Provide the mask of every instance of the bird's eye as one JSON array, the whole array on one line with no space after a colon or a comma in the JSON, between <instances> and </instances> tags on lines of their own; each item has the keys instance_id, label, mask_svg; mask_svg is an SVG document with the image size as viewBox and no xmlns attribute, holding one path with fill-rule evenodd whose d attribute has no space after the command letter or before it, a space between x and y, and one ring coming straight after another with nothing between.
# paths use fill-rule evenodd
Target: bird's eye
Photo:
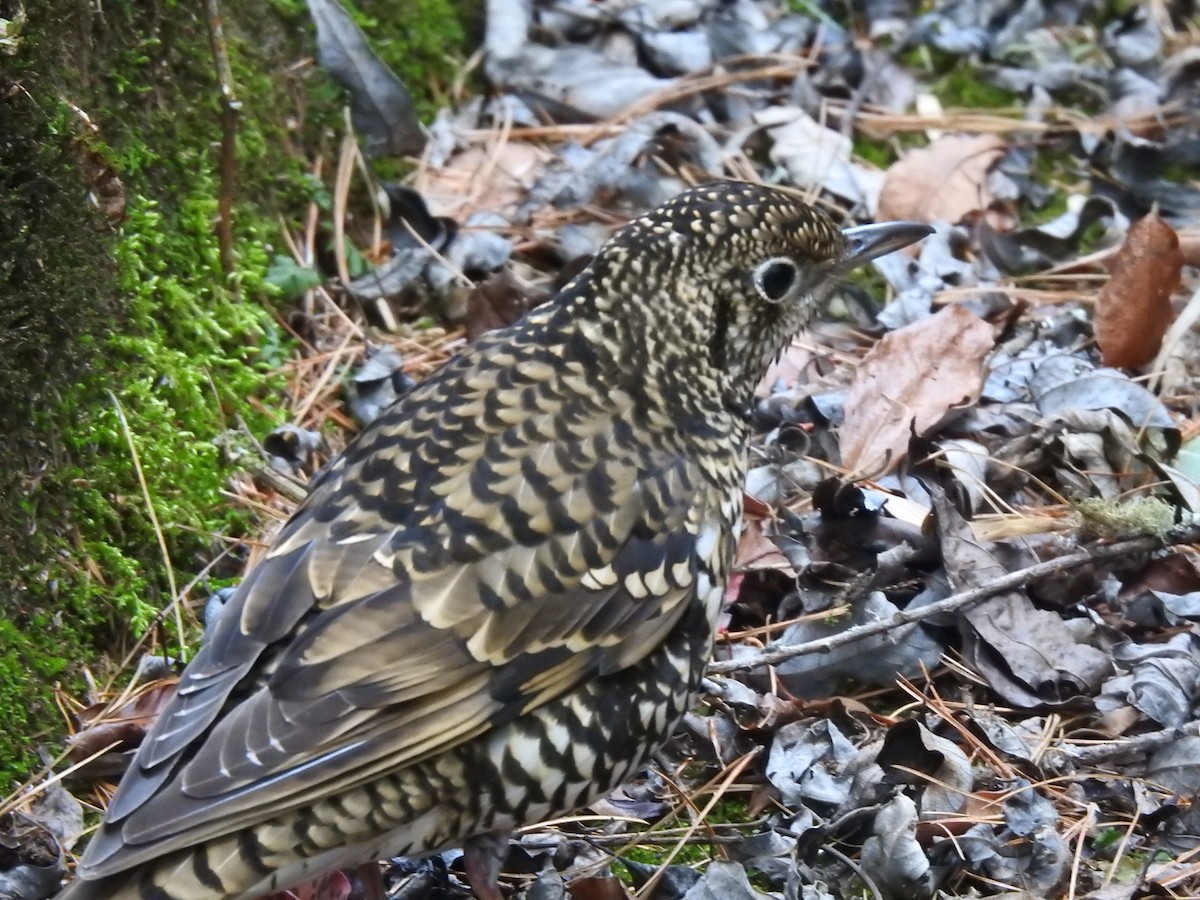
<instances>
[{"instance_id":1,"label":"bird's eye","mask_svg":"<svg viewBox=\"0 0 1200 900\"><path fill-rule=\"evenodd\" d=\"M764 299L772 303L779 303L793 289L798 275L797 268L791 260L784 258L774 258L760 264L752 274L755 286Z\"/></svg>"}]
</instances>

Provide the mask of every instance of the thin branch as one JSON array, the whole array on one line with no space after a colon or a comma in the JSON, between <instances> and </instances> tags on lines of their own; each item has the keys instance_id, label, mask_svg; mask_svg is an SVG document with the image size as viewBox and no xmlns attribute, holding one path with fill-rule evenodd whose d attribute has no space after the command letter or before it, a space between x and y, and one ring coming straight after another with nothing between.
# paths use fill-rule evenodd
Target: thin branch
<instances>
[{"instance_id":1,"label":"thin branch","mask_svg":"<svg viewBox=\"0 0 1200 900\"><path fill-rule=\"evenodd\" d=\"M237 134L240 105L234 90L234 83L218 0L205 0L213 55L220 92L221 120L222 133L219 166L220 184L218 202L218 219L216 227L222 268L227 277L235 271L233 208L236 191L237 159ZM235 282L230 286L235 292L239 289Z\"/></svg>"},{"instance_id":2,"label":"thin branch","mask_svg":"<svg viewBox=\"0 0 1200 900\"><path fill-rule=\"evenodd\" d=\"M800 656L828 652L836 648L887 632L895 628L966 607L1004 592L1025 586L1033 580L1097 561L1153 551L1163 547L1200 541L1200 526L1192 525L1176 529L1165 536L1145 536L1097 546L1051 560L1044 561L1001 577L987 584L967 590L919 608L901 610L886 620L852 628L844 632L824 638L790 646L778 647L736 659L709 663L708 674L723 674L771 665Z\"/></svg>"},{"instance_id":3,"label":"thin branch","mask_svg":"<svg viewBox=\"0 0 1200 900\"><path fill-rule=\"evenodd\" d=\"M1092 745L1056 748L1054 753L1062 755L1069 764L1079 767L1124 761L1165 747L1187 737L1200 737L1200 722L1194 721L1183 726L1166 728L1124 739L1105 740Z\"/></svg>"}]
</instances>

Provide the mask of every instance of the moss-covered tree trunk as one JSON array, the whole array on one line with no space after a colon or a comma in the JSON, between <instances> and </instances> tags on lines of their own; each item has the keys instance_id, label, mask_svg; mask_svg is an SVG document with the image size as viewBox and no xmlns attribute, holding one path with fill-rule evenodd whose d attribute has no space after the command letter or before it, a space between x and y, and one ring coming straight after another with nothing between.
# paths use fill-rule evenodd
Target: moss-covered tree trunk
<instances>
[{"instance_id":1,"label":"moss-covered tree trunk","mask_svg":"<svg viewBox=\"0 0 1200 900\"><path fill-rule=\"evenodd\" d=\"M261 431L270 421L249 398L274 402L270 375L289 352L274 322L264 276L272 253L277 211L298 208L314 189L294 148L336 144L340 97L318 70L293 64L313 54L311 31L302 3L224 0L225 41L242 110L238 126L233 230L234 270L225 271L218 239L222 130L219 92L204 4L149 0L0 2L0 124L0 777L21 776L30 766L37 743L55 741L65 726L51 699L55 684L76 685L83 666L110 673L171 599L160 532L178 585L187 582L214 560L245 525L220 495L231 468L222 437L243 419ZM405 23L389 32L393 59L410 59L409 80L423 57L442 61L462 38L450 0L405 4L380 1L375 21ZM156 635L169 650L182 640L166 616ZM212 577L231 576L237 560L211 569Z\"/></svg>"}]
</instances>

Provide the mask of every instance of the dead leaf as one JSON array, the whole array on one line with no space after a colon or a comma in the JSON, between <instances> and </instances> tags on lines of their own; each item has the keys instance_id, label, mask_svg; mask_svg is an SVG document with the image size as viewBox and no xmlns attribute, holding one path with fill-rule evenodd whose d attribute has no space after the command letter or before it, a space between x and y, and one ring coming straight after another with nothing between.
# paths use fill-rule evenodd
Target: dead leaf
<instances>
[{"instance_id":1,"label":"dead leaf","mask_svg":"<svg viewBox=\"0 0 1200 900\"><path fill-rule=\"evenodd\" d=\"M884 805L876 815L872 835L864 843L861 856L863 866L872 873L873 880L885 897L933 897L933 877L930 863L916 838L918 816L914 801L901 793Z\"/></svg>"},{"instance_id":2,"label":"dead leaf","mask_svg":"<svg viewBox=\"0 0 1200 900\"><path fill-rule=\"evenodd\" d=\"M809 347L793 342L771 363L756 389L755 398L761 398L770 396L775 385L781 384L789 388L809 382L810 368L817 357Z\"/></svg>"},{"instance_id":3,"label":"dead leaf","mask_svg":"<svg viewBox=\"0 0 1200 900\"><path fill-rule=\"evenodd\" d=\"M1134 367L1143 365L1154 359L1173 316L1170 301L1171 294L1180 287L1183 258L1177 233L1155 213L1151 212L1131 226L1122 247L1109 263L1110 277L1102 289L1096 303L1094 329L1104 364L1113 367Z\"/></svg>"},{"instance_id":4,"label":"dead leaf","mask_svg":"<svg viewBox=\"0 0 1200 900\"><path fill-rule=\"evenodd\" d=\"M879 219L957 222L973 210L986 209L992 199L985 182L988 170L1006 149L1006 142L994 135L965 136L952 135L941 137L926 147L909 152L888 170L879 201Z\"/></svg>"},{"instance_id":5,"label":"dead leaf","mask_svg":"<svg viewBox=\"0 0 1200 900\"><path fill-rule=\"evenodd\" d=\"M366 37L345 9L335 0L309 0L309 8L316 28L318 52L322 65L333 79L349 93L353 125L363 134L365 151L368 156L402 156L419 152L425 143L425 136L408 90L387 65L374 53Z\"/></svg>"},{"instance_id":6,"label":"dead leaf","mask_svg":"<svg viewBox=\"0 0 1200 900\"><path fill-rule=\"evenodd\" d=\"M765 519L746 518L738 543L735 555L734 568L741 572L765 570L774 570L779 571L792 578L797 577L797 573L785 555L778 546L764 531Z\"/></svg>"},{"instance_id":7,"label":"dead leaf","mask_svg":"<svg viewBox=\"0 0 1200 900\"><path fill-rule=\"evenodd\" d=\"M485 211L510 216L541 173L553 158L548 151L532 144L518 141L508 141L495 147L474 146L454 155L445 166L424 168L418 173L414 186L424 198L432 215L465 219L470 213Z\"/></svg>"},{"instance_id":8,"label":"dead leaf","mask_svg":"<svg viewBox=\"0 0 1200 900\"><path fill-rule=\"evenodd\" d=\"M903 720L888 730L876 760L889 774L890 778L898 783L918 785L921 789L919 810L922 818L941 818L955 815L962 810L974 782L972 767L965 752L951 740L937 735L915 720Z\"/></svg>"},{"instance_id":9,"label":"dead leaf","mask_svg":"<svg viewBox=\"0 0 1200 900\"><path fill-rule=\"evenodd\" d=\"M893 468L906 452L911 432L927 435L944 421L948 412L973 403L984 386L984 362L994 345L992 326L961 307L951 305L933 316L886 335L863 358L845 402L845 424L841 430L842 464L849 470L876 475Z\"/></svg>"},{"instance_id":10,"label":"dead leaf","mask_svg":"<svg viewBox=\"0 0 1200 900\"><path fill-rule=\"evenodd\" d=\"M488 331L510 325L519 319L530 309L548 299L548 292L522 281L506 269L491 275L474 286L467 298L467 316L465 325L468 340L472 341Z\"/></svg>"},{"instance_id":11,"label":"dead leaf","mask_svg":"<svg viewBox=\"0 0 1200 900\"><path fill-rule=\"evenodd\" d=\"M1108 653L1093 645L1098 631L1087 619L1068 624L1057 613L1037 608L1023 591L1014 590L997 596L959 613L963 637L963 657L1007 704L1023 708L1069 704L1096 690L1112 672L1113 664ZM929 486L950 587L957 591L975 588L1007 573L989 549L975 540L965 521L942 490Z\"/></svg>"},{"instance_id":12,"label":"dead leaf","mask_svg":"<svg viewBox=\"0 0 1200 900\"><path fill-rule=\"evenodd\" d=\"M610 876L589 876L573 880L568 886L568 891L572 900L627 900L631 896L618 878Z\"/></svg>"},{"instance_id":13,"label":"dead leaf","mask_svg":"<svg viewBox=\"0 0 1200 900\"><path fill-rule=\"evenodd\" d=\"M144 687L130 700L115 708L106 703L95 704L76 714L83 728L69 739L71 761L80 762L114 744L117 751L137 747L160 712L175 695L177 680L173 678L157 681Z\"/></svg>"}]
</instances>

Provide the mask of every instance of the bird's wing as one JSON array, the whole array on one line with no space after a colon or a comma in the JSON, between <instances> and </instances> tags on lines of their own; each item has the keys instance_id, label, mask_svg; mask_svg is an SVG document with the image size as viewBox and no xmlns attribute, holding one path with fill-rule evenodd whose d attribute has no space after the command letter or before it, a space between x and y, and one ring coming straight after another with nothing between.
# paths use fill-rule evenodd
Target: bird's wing
<instances>
[{"instance_id":1,"label":"bird's wing","mask_svg":"<svg viewBox=\"0 0 1200 900\"><path fill-rule=\"evenodd\" d=\"M464 388L450 412L417 402L368 435L329 472L265 560L248 577L180 681L177 697L150 731L82 863L86 877L102 877L170 852L266 819L466 742L593 678L637 663L659 646L703 584L708 601L721 577L712 564L726 551L715 535L728 510L706 508L703 471L675 453L631 441L625 398L612 393L596 406L580 405L565 427L560 410L528 417L472 413L471 391ZM494 379L482 378L479 390L495 394ZM453 437L450 426L468 429L468 441Z\"/></svg>"}]
</instances>

